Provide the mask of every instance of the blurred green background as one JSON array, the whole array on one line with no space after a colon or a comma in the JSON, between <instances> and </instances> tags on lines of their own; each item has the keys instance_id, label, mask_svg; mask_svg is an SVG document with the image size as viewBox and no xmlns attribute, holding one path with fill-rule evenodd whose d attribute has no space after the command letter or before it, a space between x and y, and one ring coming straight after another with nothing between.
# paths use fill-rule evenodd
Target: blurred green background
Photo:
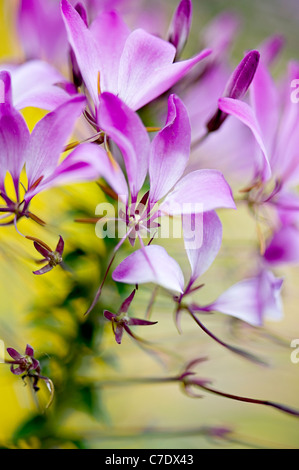
<instances>
[{"instance_id":1,"label":"blurred green background","mask_svg":"<svg viewBox=\"0 0 299 470\"><path fill-rule=\"evenodd\" d=\"M298 315L298 267L278 269L276 274L285 278L283 293L285 316L280 323L268 323L262 331L233 324L219 313L205 320L207 327L224 340L258 354L269 363L269 367L256 366L230 353L211 341L187 316L182 319L183 334L179 336L173 321L173 305L170 298L159 291L151 318L160 323L141 332L141 336L157 344L163 364L140 348L126 336L121 346L115 343L110 324L103 321L103 306L115 311L128 290L118 291L112 283L107 283L100 303L88 319L82 317L98 285L112 247L104 244L95 236L94 227L73 223L77 216L94 216L94 207L105 198L95 184L82 184L48 191L35 199L33 211L49 222L45 230L25 220L19 227L26 233L42 239L54 248L60 233L66 241L66 260L71 272L56 269L43 277L32 276L37 255L30 243L16 234L13 228L3 228L0 232L0 337L5 345L22 351L28 342L34 347L43 367L43 373L51 376L56 388L54 403L48 411L42 412L47 401L47 392L44 387L38 395L38 405L29 386L25 386L21 379L12 375L7 366L0 364L0 446L27 448L52 447L71 448L81 447L118 449L123 448L226 448L251 447L297 448L299 443L299 421L270 408L231 401L207 394L201 399L192 399L184 395L177 384L143 385L126 384L126 379L134 377L162 377L177 374L186 362L196 357L208 356L209 360L198 367L199 376L213 380L215 388L232 393L275 401L299 408L299 365L290 361L290 340L299 338ZM279 76L290 58L298 59L298 36L299 4L294 1L263 0L257 1L208 1L194 2L192 34L188 50L195 53L201 30L214 15L228 8L240 13L243 25L233 51L235 63L239 61L244 50L257 47L266 37L274 33L283 33L288 43L274 72ZM258 246L255 225L246 209L241 207L236 211L218 211L224 226L223 245L218 258L203 280L207 286L193 297L200 302L211 301L226 288L254 270ZM1 0L1 30L0 55L3 60L21 58L21 50L13 31L12 23L17 2ZM200 435L201 426L228 426L234 430L229 442ZM131 314L138 317L144 315L152 290L151 285L139 288ZM169 240L163 243L188 274L188 270L182 242ZM24 113L30 127L44 114L28 108ZM165 2L170 18L175 2ZM114 380L118 383L100 387L101 382ZM126 249L119 257L125 257Z\"/></svg>"}]
</instances>

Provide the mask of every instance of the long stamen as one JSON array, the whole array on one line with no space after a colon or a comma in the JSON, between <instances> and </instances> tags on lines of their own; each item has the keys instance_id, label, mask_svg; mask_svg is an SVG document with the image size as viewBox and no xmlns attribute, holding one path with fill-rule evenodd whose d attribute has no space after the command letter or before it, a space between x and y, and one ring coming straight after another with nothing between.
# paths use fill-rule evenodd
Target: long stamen
<instances>
[{"instance_id":1,"label":"long stamen","mask_svg":"<svg viewBox=\"0 0 299 470\"><path fill-rule=\"evenodd\" d=\"M195 315L190 307L186 307L186 309L197 324L206 334L219 344L232 352L237 354L252 362L256 363L260 365L267 366L267 364L263 361L254 355L248 352L224 342L217 337L203 325L203 324Z\"/></svg>"}]
</instances>

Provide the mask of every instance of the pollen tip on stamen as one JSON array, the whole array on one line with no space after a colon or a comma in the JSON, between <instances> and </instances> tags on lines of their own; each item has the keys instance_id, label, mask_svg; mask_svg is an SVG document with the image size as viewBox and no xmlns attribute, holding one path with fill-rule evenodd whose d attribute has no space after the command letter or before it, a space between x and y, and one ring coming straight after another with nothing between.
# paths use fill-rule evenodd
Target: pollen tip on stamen
<instances>
[{"instance_id":1,"label":"pollen tip on stamen","mask_svg":"<svg viewBox=\"0 0 299 470\"><path fill-rule=\"evenodd\" d=\"M79 141L75 141L71 143L64 147L63 152L65 152L73 149L79 145L80 143Z\"/></svg>"},{"instance_id":2,"label":"pollen tip on stamen","mask_svg":"<svg viewBox=\"0 0 299 470\"><path fill-rule=\"evenodd\" d=\"M101 94L100 78L100 70L98 73L97 82L98 96L102 95Z\"/></svg>"}]
</instances>

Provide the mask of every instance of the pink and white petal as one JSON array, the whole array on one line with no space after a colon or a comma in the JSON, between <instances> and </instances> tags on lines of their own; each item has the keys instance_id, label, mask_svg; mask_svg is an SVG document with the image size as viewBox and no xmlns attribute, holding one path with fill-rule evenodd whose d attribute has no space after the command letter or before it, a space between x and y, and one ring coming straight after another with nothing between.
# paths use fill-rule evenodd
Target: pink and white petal
<instances>
[{"instance_id":1,"label":"pink and white petal","mask_svg":"<svg viewBox=\"0 0 299 470\"><path fill-rule=\"evenodd\" d=\"M11 173L15 186L17 189L20 174L22 170L25 160L25 153L29 143L30 135L26 122L22 116L11 104L12 97L11 88L11 82L10 75L6 72L0 72L0 79L4 85L4 102L0 104L0 185L1 189L4 189L4 180L7 171Z\"/></svg>"},{"instance_id":2,"label":"pink and white petal","mask_svg":"<svg viewBox=\"0 0 299 470\"><path fill-rule=\"evenodd\" d=\"M104 77L105 87L102 91L108 91L117 94L118 90L118 78L120 61L125 43L130 33L130 30L116 11L100 13L90 26L90 30L98 46L98 50L100 55L100 61L102 65L100 72Z\"/></svg>"},{"instance_id":3,"label":"pink and white petal","mask_svg":"<svg viewBox=\"0 0 299 470\"><path fill-rule=\"evenodd\" d=\"M60 185L62 185L79 182L93 181L99 178L105 171L104 163L105 165L106 152L95 144L86 143L79 146L59 164L55 170L36 187L32 191L28 191L25 196L26 201L30 200L34 195L46 189Z\"/></svg>"},{"instance_id":4,"label":"pink and white petal","mask_svg":"<svg viewBox=\"0 0 299 470\"><path fill-rule=\"evenodd\" d=\"M206 212L220 208L236 208L233 198L232 192L222 173L216 170L198 170L188 174L179 181L174 188L160 205L159 210L163 213L170 215L190 214L195 213Z\"/></svg>"},{"instance_id":5,"label":"pink and white petal","mask_svg":"<svg viewBox=\"0 0 299 470\"><path fill-rule=\"evenodd\" d=\"M220 110L237 118L250 129L254 136L261 150L263 156L260 169L262 180L267 181L271 176L271 169L266 149L261 130L255 116L253 109L246 103L242 101L234 99L228 98L220 98L218 103Z\"/></svg>"},{"instance_id":6,"label":"pink and white petal","mask_svg":"<svg viewBox=\"0 0 299 470\"><path fill-rule=\"evenodd\" d=\"M250 96L255 116L259 125L265 146L270 156L273 150L274 140L276 136L279 119L279 109L278 92L270 74L265 65L260 61L250 88Z\"/></svg>"},{"instance_id":7,"label":"pink and white petal","mask_svg":"<svg viewBox=\"0 0 299 470\"><path fill-rule=\"evenodd\" d=\"M66 88L68 83L65 79L56 69L46 62L34 60L17 67L11 72L13 93L13 100L14 104L17 109L22 109L26 107L35 107L45 109L51 111L59 106L70 98L70 94L65 91L61 85L65 84Z\"/></svg>"},{"instance_id":8,"label":"pink and white petal","mask_svg":"<svg viewBox=\"0 0 299 470\"><path fill-rule=\"evenodd\" d=\"M87 27L77 11L70 4L67 0L61 0L61 7L62 15L66 28L69 42L74 52L84 81L93 101L97 106L98 102L98 75L102 69L102 65L100 58L99 47L102 45L98 45L91 31ZM103 75L100 78L102 90L105 86Z\"/></svg>"},{"instance_id":9,"label":"pink and white petal","mask_svg":"<svg viewBox=\"0 0 299 470\"><path fill-rule=\"evenodd\" d=\"M222 241L222 225L220 219L214 211L213 211L202 214L196 214L188 215L183 217L183 231L186 251L191 267L192 273L190 281L193 284L198 277L205 273L214 261L220 249ZM199 232L201 236L201 244L197 244ZM191 221L193 217L195 220ZM197 233L194 233L195 229Z\"/></svg>"},{"instance_id":10,"label":"pink and white petal","mask_svg":"<svg viewBox=\"0 0 299 470\"><path fill-rule=\"evenodd\" d=\"M51 271L54 267L52 266L54 265L48 264L47 265L40 269L36 271L33 271L33 274L38 275L42 275L46 273Z\"/></svg>"},{"instance_id":11,"label":"pink and white petal","mask_svg":"<svg viewBox=\"0 0 299 470\"><path fill-rule=\"evenodd\" d=\"M135 284L154 283L170 290L182 293L184 285L184 278L181 269L176 261L170 257L164 248L157 245L150 245L133 253L120 263L120 264L113 272L112 277L114 281L130 284Z\"/></svg>"},{"instance_id":12,"label":"pink and white petal","mask_svg":"<svg viewBox=\"0 0 299 470\"><path fill-rule=\"evenodd\" d=\"M124 159L125 164L130 187L133 199L136 197L144 182L147 172L150 147L150 139L142 122L138 115L134 112L121 100L116 96L110 93L106 93L101 94L99 110L99 125L117 145L121 151Z\"/></svg>"},{"instance_id":13,"label":"pink and white petal","mask_svg":"<svg viewBox=\"0 0 299 470\"><path fill-rule=\"evenodd\" d=\"M168 100L168 114L165 127L156 135L151 145L151 149L149 163L150 189L150 201L155 203L167 194L177 182L183 174L188 162L190 152L191 136L191 129L187 111L181 100L175 95L171 95Z\"/></svg>"},{"instance_id":14,"label":"pink and white petal","mask_svg":"<svg viewBox=\"0 0 299 470\"><path fill-rule=\"evenodd\" d=\"M184 61L173 63L176 52L175 47L169 43L140 29L132 32L126 41L120 63L119 72L119 80L118 89L120 98L133 110L137 110L157 97L169 89L193 67L197 63L208 55L210 51L203 51L194 58Z\"/></svg>"},{"instance_id":15,"label":"pink and white petal","mask_svg":"<svg viewBox=\"0 0 299 470\"><path fill-rule=\"evenodd\" d=\"M76 121L79 117L83 110L85 105L85 98L82 96L78 96L68 101L47 115L37 123L32 133L29 145L26 154L26 170L28 178L28 189L42 176L46 179L54 171L58 163L59 158L67 141L71 135Z\"/></svg>"},{"instance_id":16,"label":"pink and white petal","mask_svg":"<svg viewBox=\"0 0 299 470\"><path fill-rule=\"evenodd\" d=\"M276 279L270 271L262 271L259 275L253 278L243 280L234 285L226 291L214 302L209 307L211 309L233 316L254 326L262 326L266 318L277 320L281 319L283 315L280 294L282 283L282 279Z\"/></svg>"}]
</instances>

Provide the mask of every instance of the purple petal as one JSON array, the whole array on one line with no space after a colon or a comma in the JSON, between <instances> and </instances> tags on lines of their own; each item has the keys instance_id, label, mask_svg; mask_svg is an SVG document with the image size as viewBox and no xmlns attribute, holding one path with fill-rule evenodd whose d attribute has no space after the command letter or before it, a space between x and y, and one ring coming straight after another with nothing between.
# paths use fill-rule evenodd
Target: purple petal
<instances>
[{"instance_id":1,"label":"purple petal","mask_svg":"<svg viewBox=\"0 0 299 470\"><path fill-rule=\"evenodd\" d=\"M180 180L171 193L169 193L159 208L160 212L172 215L188 214L211 211L220 208L236 208L230 187L220 172L216 170L197 170L187 175Z\"/></svg>"},{"instance_id":2,"label":"purple petal","mask_svg":"<svg viewBox=\"0 0 299 470\"><path fill-rule=\"evenodd\" d=\"M13 365L10 368L11 372L15 375L20 375L24 373L25 373L24 369L20 367L14 368Z\"/></svg>"},{"instance_id":3,"label":"purple petal","mask_svg":"<svg viewBox=\"0 0 299 470\"><path fill-rule=\"evenodd\" d=\"M152 143L149 164L150 186L150 200L154 203L164 197L175 184L183 174L189 158L191 138L191 130L187 111L181 100L175 95L171 95L168 100L168 114L165 127L157 134Z\"/></svg>"},{"instance_id":4,"label":"purple petal","mask_svg":"<svg viewBox=\"0 0 299 470\"><path fill-rule=\"evenodd\" d=\"M211 310L215 310L238 318L254 326L262 326L264 319L269 318L275 320L280 320L283 316L280 292L283 280L275 278L273 274L269 271L263 271L256 277L244 280L234 285L226 291L214 302L209 306Z\"/></svg>"},{"instance_id":5,"label":"purple petal","mask_svg":"<svg viewBox=\"0 0 299 470\"><path fill-rule=\"evenodd\" d=\"M239 99L243 97L247 91L254 77L259 62L260 56L259 51L250 51L243 59L234 71L229 80L226 86L223 96L233 99ZM211 132L218 130L223 123L228 115L218 109L214 115L207 124L207 129Z\"/></svg>"},{"instance_id":6,"label":"purple petal","mask_svg":"<svg viewBox=\"0 0 299 470\"><path fill-rule=\"evenodd\" d=\"M114 324L114 329L115 339L118 344L121 344L123 334L124 330L124 326L120 324L116 324L115 326Z\"/></svg>"},{"instance_id":7,"label":"purple petal","mask_svg":"<svg viewBox=\"0 0 299 470\"><path fill-rule=\"evenodd\" d=\"M52 174L56 167L63 148L71 134L75 123L77 119L80 115L85 105L85 98L81 96L77 96L50 113L37 123L31 135L30 143L26 155L26 171L28 178L28 184L29 188L42 176L45 178Z\"/></svg>"},{"instance_id":8,"label":"purple petal","mask_svg":"<svg viewBox=\"0 0 299 470\"><path fill-rule=\"evenodd\" d=\"M197 278L206 272L215 259L220 249L222 241L222 225L219 218L215 212L207 212L207 213L188 216L183 216L183 229L185 245L192 271L190 282L193 284ZM194 233L194 227L198 233L198 231L202 232L201 242L202 242L200 246L196 243L196 239ZM193 217L196 219L195 224L192 228L191 219Z\"/></svg>"},{"instance_id":9,"label":"purple petal","mask_svg":"<svg viewBox=\"0 0 299 470\"><path fill-rule=\"evenodd\" d=\"M38 243L39 242L34 241L34 246L37 251L45 258L48 259L49 253L49 251L44 247Z\"/></svg>"},{"instance_id":10,"label":"purple petal","mask_svg":"<svg viewBox=\"0 0 299 470\"><path fill-rule=\"evenodd\" d=\"M137 110L157 97L169 89L179 80L196 64L210 54L210 50L205 50L193 58L185 61L173 63L176 51L174 47L169 43L144 31L139 29L131 33L126 42L120 62L119 75L119 96L132 110Z\"/></svg>"},{"instance_id":11,"label":"purple petal","mask_svg":"<svg viewBox=\"0 0 299 470\"><path fill-rule=\"evenodd\" d=\"M78 182L93 181L99 178L104 173L105 169L102 168L102 158L108 158L104 150L95 144L89 143L80 145L60 163L58 167L50 174L48 178L43 179L39 185L31 191L27 192L25 198L28 202L35 194L51 187L55 187L55 186Z\"/></svg>"},{"instance_id":12,"label":"purple petal","mask_svg":"<svg viewBox=\"0 0 299 470\"><path fill-rule=\"evenodd\" d=\"M11 105L11 82L10 75L6 72L0 72L0 79L4 85L4 103L0 103L0 185L2 190L4 186L4 180L7 170L11 173L16 187L17 187L20 174L24 164L26 148L27 148L30 136L27 125L21 114Z\"/></svg>"},{"instance_id":13,"label":"purple petal","mask_svg":"<svg viewBox=\"0 0 299 470\"><path fill-rule=\"evenodd\" d=\"M159 323L157 322L153 322L141 319L134 318L130 318L127 323L127 324L131 326L131 325L148 326L153 325Z\"/></svg>"},{"instance_id":14,"label":"purple petal","mask_svg":"<svg viewBox=\"0 0 299 470\"><path fill-rule=\"evenodd\" d=\"M42 275L52 270L53 268L54 267L49 264L45 266L39 270L33 272L33 274L38 275Z\"/></svg>"},{"instance_id":15,"label":"purple petal","mask_svg":"<svg viewBox=\"0 0 299 470\"><path fill-rule=\"evenodd\" d=\"M34 350L28 343L25 350L25 355L27 355L31 357L35 356L34 355Z\"/></svg>"},{"instance_id":16,"label":"purple petal","mask_svg":"<svg viewBox=\"0 0 299 470\"><path fill-rule=\"evenodd\" d=\"M21 43L27 59L38 58L44 57L49 63L57 62L61 63L66 60L67 51L68 47L66 35L62 19L59 13L59 9L58 2L54 1L36 0L21 0L18 12L18 21L17 25Z\"/></svg>"},{"instance_id":17,"label":"purple petal","mask_svg":"<svg viewBox=\"0 0 299 470\"><path fill-rule=\"evenodd\" d=\"M222 62L224 55L228 50L231 45L236 38L238 31L240 27L240 19L234 12L228 11L224 11L214 18L213 19L204 30L202 35L204 40L204 44L212 49L212 54L211 58L217 59L220 58Z\"/></svg>"},{"instance_id":18,"label":"purple petal","mask_svg":"<svg viewBox=\"0 0 299 470\"><path fill-rule=\"evenodd\" d=\"M133 198L137 198L136 197L143 184L147 171L150 146L150 141L147 133L138 115L129 108L117 97L110 93L103 93L101 96L99 110L99 125L119 147L122 153L124 159L130 187Z\"/></svg>"},{"instance_id":19,"label":"purple petal","mask_svg":"<svg viewBox=\"0 0 299 470\"><path fill-rule=\"evenodd\" d=\"M114 314L109 311L105 310L103 313L106 319L110 321L112 321L117 318L117 315Z\"/></svg>"},{"instance_id":20,"label":"purple petal","mask_svg":"<svg viewBox=\"0 0 299 470\"><path fill-rule=\"evenodd\" d=\"M228 82L224 95L226 97L234 99L239 99L243 97L248 89L255 75L260 59L260 55L258 51L254 50L247 53L246 55L234 71Z\"/></svg>"},{"instance_id":21,"label":"purple petal","mask_svg":"<svg viewBox=\"0 0 299 470\"><path fill-rule=\"evenodd\" d=\"M124 48L125 43L130 33L129 29L123 21L121 17L115 12L104 12L97 16L90 28L93 36L96 42L99 46L100 61L102 65L100 72L101 76L101 85L102 91L108 91L117 94L118 90L118 76L121 56Z\"/></svg>"},{"instance_id":22,"label":"purple petal","mask_svg":"<svg viewBox=\"0 0 299 470\"><path fill-rule=\"evenodd\" d=\"M56 247L56 250L55 251L59 253L61 255L63 254L64 248L64 241L61 235L59 238L59 239L58 243Z\"/></svg>"},{"instance_id":23,"label":"purple petal","mask_svg":"<svg viewBox=\"0 0 299 470\"><path fill-rule=\"evenodd\" d=\"M175 12L171 22L168 34L168 41L173 44L176 49L176 58L180 56L188 39L189 34L191 26L192 16L192 4L191 0L181 0Z\"/></svg>"},{"instance_id":24,"label":"purple petal","mask_svg":"<svg viewBox=\"0 0 299 470\"><path fill-rule=\"evenodd\" d=\"M127 313L128 310L134 298L136 291L135 289L134 289L127 299L125 299L120 308L119 313Z\"/></svg>"},{"instance_id":25,"label":"purple petal","mask_svg":"<svg viewBox=\"0 0 299 470\"><path fill-rule=\"evenodd\" d=\"M93 35L84 22L79 14L70 4L67 0L61 0L61 7L62 15L66 28L69 42L75 54L84 81L93 101L97 106L98 102L98 76L102 69L99 50L100 45L98 45ZM101 78L101 85L102 83L102 76Z\"/></svg>"},{"instance_id":26,"label":"purple petal","mask_svg":"<svg viewBox=\"0 0 299 470\"><path fill-rule=\"evenodd\" d=\"M271 176L271 170L268 158L267 153L260 128L255 116L252 108L246 103L235 99L227 98L220 98L219 103L219 108L224 112L231 115L236 117L251 130L261 150L263 158L260 166L261 166L260 170L262 179L266 182Z\"/></svg>"},{"instance_id":27,"label":"purple petal","mask_svg":"<svg viewBox=\"0 0 299 470\"><path fill-rule=\"evenodd\" d=\"M12 348L7 348L7 351L11 358L17 361L23 356L19 353L19 352Z\"/></svg>"},{"instance_id":28,"label":"purple petal","mask_svg":"<svg viewBox=\"0 0 299 470\"><path fill-rule=\"evenodd\" d=\"M293 264L297 264L299 261L299 232L297 228L293 226L287 226L282 228L275 233L267 247L264 256L265 260L271 265L278 265L288 263Z\"/></svg>"},{"instance_id":29,"label":"purple petal","mask_svg":"<svg viewBox=\"0 0 299 470\"><path fill-rule=\"evenodd\" d=\"M154 283L171 290L183 293L184 279L183 274L179 266L175 260L169 256L164 248L156 245L150 245L131 254L114 270L112 277L114 281L132 284Z\"/></svg>"},{"instance_id":30,"label":"purple petal","mask_svg":"<svg viewBox=\"0 0 299 470\"><path fill-rule=\"evenodd\" d=\"M271 36L264 41L260 46L259 49L263 62L266 66L270 66L276 59L279 55L285 44L285 38L280 35L276 34L272 36Z\"/></svg>"}]
</instances>

